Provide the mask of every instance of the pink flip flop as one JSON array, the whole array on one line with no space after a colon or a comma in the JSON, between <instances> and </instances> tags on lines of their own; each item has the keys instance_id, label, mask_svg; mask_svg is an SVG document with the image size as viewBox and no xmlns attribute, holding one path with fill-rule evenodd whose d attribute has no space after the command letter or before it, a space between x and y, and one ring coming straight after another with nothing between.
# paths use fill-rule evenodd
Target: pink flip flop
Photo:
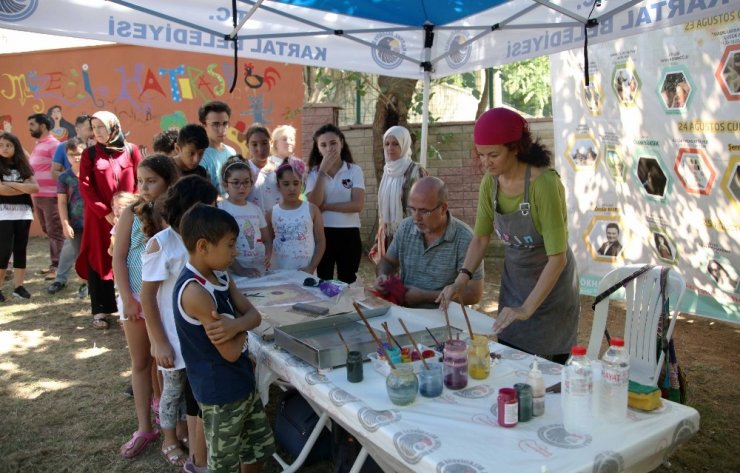
<instances>
[{"instance_id":1,"label":"pink flip flop","mask_svg":"<svg viewBox=\"0 0 740 473\"><path fill-rule=\"evenodd\" d=\"M130 459L140 455L150 443L154 442L159 436L159 430L154 430L150 432L142 432L136 431L128 442L121 447L120 453L123 458Z\"/></svg>"}]
</instances>

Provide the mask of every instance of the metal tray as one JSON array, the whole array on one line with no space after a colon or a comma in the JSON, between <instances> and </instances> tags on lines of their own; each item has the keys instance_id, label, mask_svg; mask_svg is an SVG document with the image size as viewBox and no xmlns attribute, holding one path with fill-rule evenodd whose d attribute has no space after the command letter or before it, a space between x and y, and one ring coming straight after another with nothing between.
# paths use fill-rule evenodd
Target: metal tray
<instances>
[{"instance_id":1,"label":"metal tray","mask_svg":"<svg viewBox=\"0 0 740 473\"><path fill-rule=\"evenodd\" d=\"M277 345L315 367L320 369L341 366L346 364L346 350L336 332L335 327L339 329L351 350L361 351L365 360L370 352L376 352L377 346L364 324L356 313L347 313L295 324L279 326L274 329L274 340ZM391 309L387 308L367 310L363 313L373 327L379 339L385 340L385 333L370 319L385 315ZM434 342L431 336L424 330L412 332L413 339L418 343L429 346L433 346ZM428 328L439 341L447 339L447 332L444 326ZM401 345L411 344L405 334L392 333ZM453 333L459 332L458 328L452 327Z\"/></svg>"}]
</instances>

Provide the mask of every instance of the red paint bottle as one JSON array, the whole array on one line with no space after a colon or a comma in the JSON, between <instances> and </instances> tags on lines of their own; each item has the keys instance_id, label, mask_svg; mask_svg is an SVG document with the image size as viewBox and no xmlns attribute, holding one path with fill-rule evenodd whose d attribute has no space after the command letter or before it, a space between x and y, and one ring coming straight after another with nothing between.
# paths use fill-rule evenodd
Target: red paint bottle
<instances>
[{"instance_id":1,"label":"red paint bottle","mask_svg":"<svg viewBox=\"0 0 740 473\"><path fill-rule=\"evenodd\" d=\"M500 426L508 428L516 426L518 422L518 407L517 394L515 388L500 388L498 396L498 422Z\"/></svg>"}]
</instances>

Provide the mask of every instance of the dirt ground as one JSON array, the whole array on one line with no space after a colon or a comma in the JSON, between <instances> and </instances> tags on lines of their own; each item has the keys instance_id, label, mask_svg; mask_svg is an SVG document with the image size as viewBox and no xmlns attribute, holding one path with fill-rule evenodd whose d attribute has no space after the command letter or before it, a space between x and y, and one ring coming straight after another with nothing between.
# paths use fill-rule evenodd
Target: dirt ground
<instances>
[{"instance_id":1,"label":"dirt ground","mask_svg":"<svg viewBox=\"0 0 740 473\"><path fill-rule=\"evenodd\" d=\"M57 296L48 296L44 290L49 283L33 273L49 264L46 240L32 238L29 254L29 273L26 286L33 296L29 302L18 302L12 299L0 305L0 457L0 472L149 472L172 471L154 446L135 460L122 460L117 452L135 429L133 401L123 395L130 373L130 363L122 330L116 326L109 331L97 331L90 326L89 303L76 298L77 281ZM740 387L739 365L740 327L703 318L680 317L675 332L679 359L690 383L689 404L701 414L701 430L671 457L672 468L660 467L659 472L739 472L740 462L735 449L740 441L740 410L734 400ZM500 260L488 259L485 298L480 305L480 310L492 312L497 298ZM586 343L590 331L592 298L583 297L579 341ZM623 316L623 309L613 303L610 310L610 333L621 334L617 326ZM330 471L330 465L323 463L300 470L311 473ZM364 281L372 281L372 266L364 261L361 270ZM269 473L279 471L275 462L269 461L264 470ZM13 291L6 282L2 290L7 296ZM267 413L275 417L271 407Z\"/></svg>"}]
</instances>

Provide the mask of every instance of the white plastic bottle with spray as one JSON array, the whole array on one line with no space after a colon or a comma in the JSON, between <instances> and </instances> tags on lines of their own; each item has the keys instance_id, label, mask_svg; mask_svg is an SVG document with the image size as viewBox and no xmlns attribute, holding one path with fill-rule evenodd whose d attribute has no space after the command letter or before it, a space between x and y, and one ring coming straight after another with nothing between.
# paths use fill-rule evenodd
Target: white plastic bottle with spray
<instances>
[{"instance_id":1,"label":"white plastic bottle with spray","mask_svg":"<svg viewBox=\"0 0 740 473\"><path fill-rule=\"evenodd\" d=\"M545 389L544 382L541 371L539 370L537 357L536 356L528 376L527 384L528 384L532 387L533 405L533 416L540 416L544 414L545 408Z\"/></svg>"}]
</instances>

